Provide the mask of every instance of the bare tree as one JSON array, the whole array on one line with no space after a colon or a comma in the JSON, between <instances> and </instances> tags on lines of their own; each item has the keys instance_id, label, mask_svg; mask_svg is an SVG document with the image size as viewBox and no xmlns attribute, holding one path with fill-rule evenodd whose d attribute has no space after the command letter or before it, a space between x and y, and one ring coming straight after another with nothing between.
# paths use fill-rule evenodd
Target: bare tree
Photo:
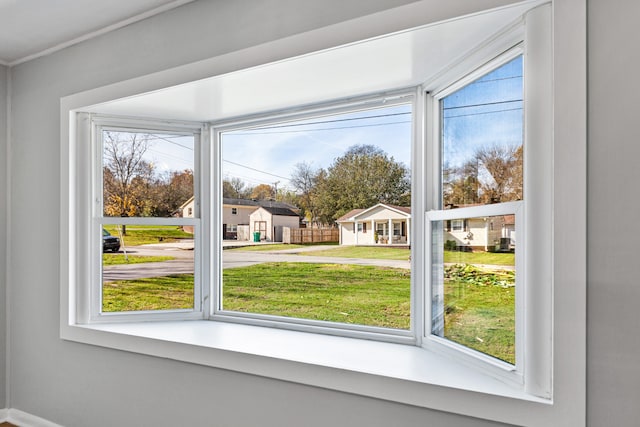
<instances>
[{"instance_id":1,"label":"bare tree","mask_svg":"<svg viewBox=\"0 0 640 427\"><path fill-rule=\"evenodd\" d=\"M103 148L104 208L105 214L111 216L129 216L140 215L144 210L145 201L144 194L153 177L153 165L143 160L144 155L150 146L150 135L138 133L105 131L104 135Z\"/></svg>"},{"instance_id":2,"label":"bare tree","mask_svg":"<svg viewBox=\"0 0 640 427\"><path fill-rule=\"evenodd\" d=\"M245 182L240 179L241 178L233 177L232 178L223 180L223 197L230 198L236 198L241 199L248 198L252 192L252 188L248 187Z\"/></svg>"},{"instance_id":3,"label":"bare tree","mask_svg":"<svg viewBox=\"0 0 640 427\"><path fill-rule=\"evenodd\" d=\"M476 157L483 170L487 172L484 177L480 171L479 179L481 183L482 198L485 203L517 200L522 198L522 145L516 146L495 146L480 148L476 153Z\"/></svg>"},{"instance_id":4,"label":"bare tree","mask_svg":"<svg viewBox=\"0 0 640 427\"><path fill-rule=\"evenodd\" d=\"M494 146L480 147L476 150L472 157L459 167L453 168L447 167L443 168L443 198L444 204L459 204L494 203L523 199L523 145L513 146Z\"/></svg>"}]
</instances>

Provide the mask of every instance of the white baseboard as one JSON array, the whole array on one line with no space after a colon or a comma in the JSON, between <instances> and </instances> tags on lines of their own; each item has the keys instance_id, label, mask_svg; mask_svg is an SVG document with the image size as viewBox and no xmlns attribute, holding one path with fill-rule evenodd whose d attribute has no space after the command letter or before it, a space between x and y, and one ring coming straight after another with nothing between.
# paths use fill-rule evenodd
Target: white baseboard
<instances>
[{"instance_id":1,"label":"white baseboard","mask_svg":"<svg viewBox=\"0 0 640 427\"><path fill-rule=\"evenodd\" d=\"M6 421L16 425L20 427L63 427L59 425L39 417L27 413L19 410L10 408L11 409L6 409L0 410L0 421Z\"/></svg>"}]
</instances>

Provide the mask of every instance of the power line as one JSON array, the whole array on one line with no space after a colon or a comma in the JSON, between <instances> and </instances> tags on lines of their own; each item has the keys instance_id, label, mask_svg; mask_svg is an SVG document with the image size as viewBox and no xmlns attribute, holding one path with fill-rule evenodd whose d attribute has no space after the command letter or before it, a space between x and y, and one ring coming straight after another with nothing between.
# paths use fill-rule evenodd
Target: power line
<instances>
[{"instance_id":1,"label":"power line","mask_svg":"<svg viewBox=\"0 0 640 427\"><path fill-rule=\"evenodd\" d=\"M261 135L273 135L277 134L298 133L304 133L318 131L349 129L369 127L374 127L390 125L411 123L411 121L399 121L397 122L392 122L362 125L347 126L327 128L323 128L300 130L283 131L269 132L258 132L234 133L225 136L238 136ZM259 129L265 129L264 127Z\"/></svg>"},{"instance_id":2,"label":"power line","mask_svg":"<svg viewBox=\"0 0 640 427\"><path fill-rule=\"evenodd\" d=\"M515 75L517 76L512 76L499 78L489 79L484 80L482 79L477 80L471 84L480 83L486 83L490 82L506 80L513 79L519 79L523 77L522 75Z\"/></svg>"},{"instance_id":3,"label":"power line","mask_svg":"<svg viewBox=\"0 0 640 427\"><path fill-rule=\"evenodd\" d=\"M261 173L279 178L281 178L289 181L291 179L290 178L278 175L268 172L263 171L255 168L238 163L231 161L223 159L223 161L228 163L248 169Z\"/></svg>"},{"instance_id":4,"label":"power line","mask_svg":"<svg viewBox=\"0 0 640 427\"><path fill-rule=\"evenodd\" d=\"M484 112L475 113L463 114L451 116L446 116L444 117L445 119L462 117L481 115L483 115L497 113L515 111L520 111L524 109L521 107L519 108L507 109L499 110Z\"/></svg>"},{"instance_id":5,"label":"power line","mask_svg":"<svg viewBox=\"0 0 640 427\"><path fill-rule=\"evenodd\" d=\"M411 112L401 112L399 113L392 113L377 115L357 117L352 118L336 119L327 120L311 122L288 124L277 125L261 127L258 129L268 129L288 127L306 126L309 125L318 124L333 123L349 121L362 120L377 118L389 117L403 115L411 114Z\"/></svg>"},{"instance_id":6,"label":"power line","mask_svg":"<svg viewBox=\"0 0 640 427\"><path fill-rule=\"evenodd\" d=\"M150 136L154 137L154 139L157 139L165 141L172 144L189 150L192 151L194 150L193 147L189 147L178 143L174 141L169 140L168 138L162 137L158 135L154 134L150 134ZM184 137L182 136L174 136L177 137Z\"/></svg>"},{"instance_id":7,"label":"power line","mask_svg":"<svg viewBox=\"0 0 640 427\"><path fill-rule=\"evenodd\" d=\"M510 103L521 102L524 100L522 99L517 99L513 100L499 101L486 103L476 104L464 105L460 106L448 107L443 108L443 110L459 109L466 108L477 107L495 105L505 104Z\"/></svg>"},{"instance_id":8,"label":"power line","mask_svg":"<svg viewBox=\"0 0 640 427\"><path fill-rule=\"evenodd\" d=\"M193 160L182 159L182 158L170 155L166 153L152 149L153 148L148 148L147 151L149 151L161 156L165 157L174 161L185 164L191 168L192 170L193 166Z\"/></svg>"}]
</instances>

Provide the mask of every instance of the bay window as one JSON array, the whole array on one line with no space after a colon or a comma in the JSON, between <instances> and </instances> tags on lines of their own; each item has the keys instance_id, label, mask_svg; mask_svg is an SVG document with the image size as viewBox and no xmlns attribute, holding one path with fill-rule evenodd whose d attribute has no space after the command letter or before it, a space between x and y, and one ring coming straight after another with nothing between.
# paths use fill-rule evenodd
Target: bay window
<instances>
[{"instance_id":1,"label":"bay window","mask_svg":"<svg viewBox=\"0 0 640 427\"><path fill-rule=\"evenodd\" d=\"M202 78L131 92L137 96L112 98L104 89L63 99L63 231L64 243L61 336L67 339L291 381L511 423L522 422L521 414L529 414L535 426L556 415L554 404L554 363L565 364L554 351L554 282L557 254L553 251L554 207L561 202L554 186L554 153L551 5L532 1L318 52L213 75L204 66ZM249 245L267 248L304 223L311 229L337 228L344 217L343 245L366 248L358 258L330 254L277 253L278 245L267 255L235 247ZM106 251L104 232L120 241L119 249ZM487 406L470 405L479 394ZM378 216L385 208L402 216ZM370 198L365 191L387 185ZM227 217L225 201L234 200ZM393 187L381 177L395 178Z\"/></svg>"}]
</instances>

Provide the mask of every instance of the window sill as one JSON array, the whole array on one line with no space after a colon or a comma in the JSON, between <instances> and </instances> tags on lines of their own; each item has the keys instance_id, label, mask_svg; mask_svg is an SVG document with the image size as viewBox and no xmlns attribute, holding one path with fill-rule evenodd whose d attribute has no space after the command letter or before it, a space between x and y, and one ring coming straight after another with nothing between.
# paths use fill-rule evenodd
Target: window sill
<instances>
[{"instance_id":1,"label":"window sill","mask_svg":"<svg viewBox=\"0 0 640 427\"><path fill-rule=\"evenodd\" d=\"M177 321L173 322L150 322L64 326L61 334L63 339L256 375L455 413L494 420L521 424L524 419L534 421L537 414L551 407L551 401L527 394L521 388L510 385L445 357L415 346L332 336L213 321Z\"/></svg>"}]
</instances>

